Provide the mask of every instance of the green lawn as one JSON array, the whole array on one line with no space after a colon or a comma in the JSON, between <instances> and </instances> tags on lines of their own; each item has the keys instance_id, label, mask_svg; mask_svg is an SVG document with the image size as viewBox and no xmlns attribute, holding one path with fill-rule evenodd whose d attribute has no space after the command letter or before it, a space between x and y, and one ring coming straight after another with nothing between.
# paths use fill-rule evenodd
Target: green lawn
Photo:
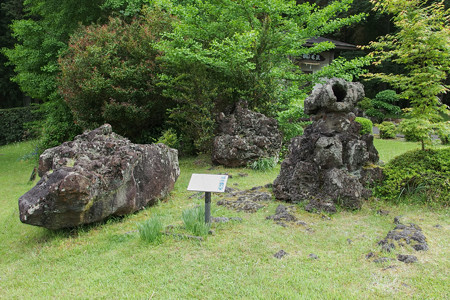
<instances>
[{"instance_id":1,"label":"green lawn","mask_svg":"<svg viewBox=\"0 0 450 300\"><path fill-rule=\"evenodd\" d=\"M162 244L156 246L142 242L136 230L138 224L156 214L161 217L165 226L173 225L182 233L181 211L202 203L203 199L189 198L193 193L186 190L191 173L219 173L228 172L234 175L229 181L228 186L242 189L273 182L279 171L279 167L269 172L258 172L247 169L217 169L210 171L207 157L180 160L181 175L170 197L158 205L129 216L69 231L52 231L19 223L17 198L33 186L27 182L33 166L32 162L17 161L19 157L32 150L32 142L0 147L0 299L229 299L448 299L450 295L448 286L450 265L450 221L448 208L440 210L408 205L394 207L384 202L368 202L357 212L340 212L328 218L322 215L310 213L297 209L297 217L309 225L302 226L281 227L265 217L273 214L279 202L269 202L266 207L253 214L231 211L215 204L219 196L213 195L213 216L240 216L244 221L212 225L215 233L202 242L165 236ZM430 248L426 253L401 250L383 255L393 258L398 254L413 254L418 257L419 263L405 264L396 260L380 264L366 260L365 255L371 251L379 252L381 247L376 244L394 227L393 218L399 214L405 222L412 222L421 225ZM384 161L414 145L393 141L375 141ZM281 249L290 254L278 260L272 256ZM380 216L375 212L380 208L390 210L389 216ZM308 258L312 252L320 258L315 260ZM239 177L237 173L248 173L249 177Z\"/></svg>"}]
</instances>

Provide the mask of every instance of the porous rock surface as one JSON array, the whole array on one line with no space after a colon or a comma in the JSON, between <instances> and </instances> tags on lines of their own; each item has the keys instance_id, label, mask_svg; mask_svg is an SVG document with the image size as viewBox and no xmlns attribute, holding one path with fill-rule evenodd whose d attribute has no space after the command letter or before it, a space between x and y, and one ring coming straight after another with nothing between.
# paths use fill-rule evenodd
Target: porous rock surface
<instances>
[{"instance_id":1,"label":"porous rock surface","mask_svg":"<svg viewBox=\"0 0 450 300\"><path fill-rule=\"evenodd\" d=\"M92 131L88 131L78 136L72 141L47 150L40 156L39 165L39 170L40 181L29 191L19 198L20 220L24 223L54 229L71 227L103 220L110 216L120 216L134 212L165 197L173 188L175 182L180 174L177 151L162 144L143 145L135 144L113 132L110 124L106 124Z\"/></svg>"},{"instance_id":2,"label":"porous rock surface","mask_svg":"<svg viewBox=\"0 0 450 300\"><path fill-rule=\"evenodd\" d=\"M316 85L312 93L305 101L305 112L313 117L313 123L306 128L303 135L293 138L289 147L289 153L286 159L282 162L280 173L273 184L273 191L276 199L293 202L309 201L305 208L309 211L319 211L336 212L336 203L348 208L359 208L363 199L371 195L370 190L365 188L367 184L381 179L382 175L381 169L373 166L379 161L378 153L373 144L373 136L368 134L364 135L359 134L361 125L354 121L355 117L353 111L357 102L364 98L364 90L362 84L348 82L342 79L333 78L322 84Z\"/></svg>"},{"instance_id":3,"label":"porous rock surface","mask_svg":"<svg viewBox=\"0 0 450 300\"><path fill-rule=\"evenodd\" d=\"M259 159L264 158L278 157L281 148L282 140L281 132L279 131L277 121L262 114L252 111L248 109L245 102L241 102L236 105L233 113L227 116L223 113L220 113L218 119L218 127L217 134L214 140L212 152L212 159L213 163L231 167L245 166Z\"/></svg>"},{"instance_id":4,"label":"porous rock surface","mask_svg":"<svg viewBox=\"0 0 450 300\"><path fill-rule=\"evenodd\" d=\"M385 238L379 241L378 243L384 251L389 252L396 248L405 247L409 246L410 247L417 251L424 251L428 250L428 245L426 241L426 238L423 233L421 228L418 225L410 223L409 225L397 224L393 230L389 231Z\"/></svg>"}]
</instances>

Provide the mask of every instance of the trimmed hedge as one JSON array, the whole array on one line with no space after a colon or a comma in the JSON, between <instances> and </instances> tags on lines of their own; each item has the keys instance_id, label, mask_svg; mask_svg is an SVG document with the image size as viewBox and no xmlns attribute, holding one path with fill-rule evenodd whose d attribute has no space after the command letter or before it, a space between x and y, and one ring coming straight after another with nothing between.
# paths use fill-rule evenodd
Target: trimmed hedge
<instances>
[{"instance_id":1,"label":"trimmed hedge","mask_svg":"<svg viewBox=\"0 0 450 300\"><path fill-rule=\"evenodd\" d=\"M36 111L39 107L34 105L32 106L22 107L7 109L0 109L0 145L3 145L15 142L26 140L35 137L32 133L24 124L35 121L41 119L40 115Z\"/></svg>"},{"instance_id":2,"label":"trimmed hedge","mask_svg":"<svg viewBox=\"0 0 450 300\"><path fill-rule=\"evenodd\" d=\"M440 204L446 206L450 206L450 148L442 148L444 149L414 150L405 153L391 160L385 167L384 171L385 179L382 185L377 187L377 192L379 196L395 201L403 197L411 201L419 201L428 204Z\"/></svg>"},{"instance_id":3,"label":"trimmed hedge","mask_svg":"<svg viewBox=\"0 0 450 300\"><path fill-rule=\"evenodd\" d=\"M365 134L372 134L372 131L373 125L372 121L366 118L360 117L356 117L355 121L361 124L361 127L360 134L364 135Z\"/></svg>"}]
</instances>

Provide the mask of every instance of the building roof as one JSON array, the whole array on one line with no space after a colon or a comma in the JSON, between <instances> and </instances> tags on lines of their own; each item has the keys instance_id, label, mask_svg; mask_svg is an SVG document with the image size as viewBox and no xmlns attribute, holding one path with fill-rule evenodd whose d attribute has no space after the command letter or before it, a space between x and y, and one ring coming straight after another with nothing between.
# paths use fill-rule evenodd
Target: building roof
<instances>
[{"instance_id":1,"label":"building roof","mask_svg":"<svg viewBox=\"0 0 450 300\"><path fill-rule=\"evenodd\" d=\"M331 39L320 37L314 37L316 38L312 38L308 39L304 45L304 46L311 47L315 44L317 44L323 42L331 42L337 47L334 49L341 49L352 50L356 50L357 48L358 47L352 44L346 43Z\"/></svg>"}]
</instances>

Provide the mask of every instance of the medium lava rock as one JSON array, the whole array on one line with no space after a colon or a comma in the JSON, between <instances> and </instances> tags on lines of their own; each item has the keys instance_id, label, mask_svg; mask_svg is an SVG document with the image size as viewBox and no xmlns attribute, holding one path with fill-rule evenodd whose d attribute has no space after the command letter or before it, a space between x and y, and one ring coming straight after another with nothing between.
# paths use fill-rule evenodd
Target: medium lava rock
<instances>
[{"instance_id":1,"label":"medium lava rock","mask_svg":"<svg viewBox=\"0 0 450 300\"><path fill-rule=\"evenodd\" d=\"M162 144L145 145L133 144L128 140L112 132L110 124L106 124L92 131L88 131L76 137L75 140L47 150L40 156L39 167L40 181L28 192L19 198L20 220L24 223L52 229L67 228L99 221L111 216L120 216L134 212L167 196L172 189L180 173L178 162L177 151Z\"/></svg>"},{"instance_id":2,"label":"medium lava rock","mask_svg":"<svg viewBox=\"0 0 450 300\"><path fill-rule=\"evenodd\" d=\"M262 158L267 158L278 157L281 148L282 140L281 132L279 131L277 121L262 114L249 110L246 106L245 102L241 102L236 105L234 112L227 117L224 113L219 114L218 123L218 131L213 143L212 158L213 163L231 167L246 166L250 163Z\"/></svg>"}]
</instances>

